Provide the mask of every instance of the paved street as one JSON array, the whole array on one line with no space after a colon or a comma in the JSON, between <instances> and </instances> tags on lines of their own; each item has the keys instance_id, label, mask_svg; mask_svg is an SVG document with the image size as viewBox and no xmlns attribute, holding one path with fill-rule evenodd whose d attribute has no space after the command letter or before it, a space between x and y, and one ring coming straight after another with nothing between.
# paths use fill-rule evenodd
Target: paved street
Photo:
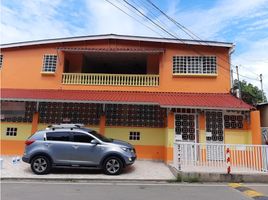
<instances>
[{"instance_id":1,"label":"paved street","mask_svg":"<svg viewBox=\"0 0 268 200\"><path fill-rule=\"evenodd\" d=\"M190 200L206 200L210 199L225 200L229 199L236 200L246 200L251 198L246 196L242 193L228 186L228 184L168 184L164 183L162 184L140 183L122 182L114 183L110 182L104 183L99 182L91 183L68 183L46 182L18 182L4 181L2 184L2 190L1 194L2 200L18 200L22 199L33 200L51 200L55 199L74 200L72 199L80 200L84 199L101 200L107 199L112 200L142 200L147 199L158 200L162 199L175 200L181 199ZM268 185L264 185L250 184L257 190L265 191L268 187Z\"/></svg>"}]
</instances>

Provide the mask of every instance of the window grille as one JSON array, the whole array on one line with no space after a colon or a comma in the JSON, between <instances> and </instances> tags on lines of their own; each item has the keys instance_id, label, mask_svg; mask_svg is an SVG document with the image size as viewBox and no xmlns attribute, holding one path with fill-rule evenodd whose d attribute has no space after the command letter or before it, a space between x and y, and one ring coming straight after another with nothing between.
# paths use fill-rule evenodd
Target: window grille
<instances>
[{"instance_id":1,"label":"window grille","mask_svg":"<svg viewBox=\"0 0 268 200\"><path fill-rule=\"evenodd\" d=\"M43 67L42 71L45 72L55 72L56 70L57 59L57 55L44 55L43 62Z\"/></svg>"},{"instance_id":2,"label":"window grille","mask_svg":"<svg viewBox=\"0 0 268 200\"><path fill-rule=\"evenodd\" d=\"M224 124L225 128L234 129L242 129L243 127L243 115L225 115L224 118Z\"/></svg>"},{"instance_id":3,"label":"window grille","mask_svg":"<svg viewBox=\"0 0 268 200\"><path fill-rule=\"evenodd\" d=\"M6 136L17 136L17 128L13 127L8 127L6 130Z\"/></svg>"},{"instance_id":4,"label":"window grille","mask_svg":"<svg viewBox=\"0 0 268 200\"><path fill-rule=\"evenodd\" d=\"M217 56L173 56L173 74L217 74L216 57Z\"/></svg>"},{"instance_id":5,"label":"window grille","mask_svg":"<svg viewBox=\"0 0 268 200\"><path fill-rule=\"evenodd\" d=\"M166 110L158 106L146 105L131 105L113 104L109 104L105 106L106 112L106 125L109 126L117 126L138 127L165 127L165 122Z\"/></svg>"},{"instance_id":6,"label":"window grille","mask_svg":"<svg viewBox=\"0 0 268 200\"><path fill-rule=\"evenodd\" d=\"M4 122L32 122L33 113L36 111L36 103L34 102L25 102L7 101L1 101L1 121Z\"/></svg>"},{"instance_id":7,"label":"window grille","mask_svg":"<svg viewBox=\"0 0 268 200\"><path fill-rule=\"evenodd\" d=\"M0 55L0 70L2 67L3 59L3 55L1 53Z\"/></svg>"},{"instance_id":8,"label":"window grille","mask_svg":"<svg viewBox=\"0 0 268 200\"><path fill-rule=\"evenodd\" d=\"M51 102L40 102L39 105L39 114L40 112L39 119L40 123L47 123L51 124L60 123L79 123L87 125L98 125L100 120L100 116L102 112L102 105L100 104L78 103L73 103Z\"/></svg>"},{"instance_id":9,"label":"window grille","mask_svg":"<svg viewBox=\"0 0 268 200\"><path fill-rule=\"evenodd\" d=\"M129 140L140 140L140 132L130 132L129 135Z\"/></svg>"}]
</instances>

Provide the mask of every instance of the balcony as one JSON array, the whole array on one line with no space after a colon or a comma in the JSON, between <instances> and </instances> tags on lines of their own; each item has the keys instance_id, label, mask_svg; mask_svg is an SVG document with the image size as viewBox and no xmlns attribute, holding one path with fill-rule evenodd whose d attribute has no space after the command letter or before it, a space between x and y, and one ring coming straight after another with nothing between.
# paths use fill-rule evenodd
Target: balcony
<instances>
[{"instance_id":1,"label":"balcony","mask_svg":"<svg viewBox=\"0 0 268 200\"><path fill-rule=\"evenodd\" d=\"M159 86L159 75L149 74L145 75L139 74L105 74L85 73L63 73L62 76L62 84L71 85L100 85L121 86Z\"/></svg>"}]
</instances>

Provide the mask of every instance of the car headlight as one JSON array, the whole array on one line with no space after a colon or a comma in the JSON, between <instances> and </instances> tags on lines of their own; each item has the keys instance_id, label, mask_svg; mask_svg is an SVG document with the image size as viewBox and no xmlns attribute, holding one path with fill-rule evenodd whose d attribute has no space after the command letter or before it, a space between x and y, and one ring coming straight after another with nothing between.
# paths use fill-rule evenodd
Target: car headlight
<instances>
[{"instance_id":1,"label":"car headlight","mask_svg":"<svg viewBox=\"0 0 268 200\"><path fill-rule=\"evenodd\" d=\"M121 149L127 152L133 152L131 148L123 147L121 147Z\"/></svg>"}]
</instances>

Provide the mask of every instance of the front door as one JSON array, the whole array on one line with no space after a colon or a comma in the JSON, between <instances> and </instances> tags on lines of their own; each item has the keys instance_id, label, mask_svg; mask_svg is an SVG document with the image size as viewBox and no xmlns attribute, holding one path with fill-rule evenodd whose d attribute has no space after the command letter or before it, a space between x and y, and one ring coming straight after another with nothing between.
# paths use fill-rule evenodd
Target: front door
<instances>
[{"instance_id":1,"label":"front door","mask_svg":"<svg viewBox=\"0 0 268 200\"><path fill-rule=\"evenodd\" d=\"M175 142L196 142L196 115L193 113L185 113L181 114L175 114Z\"/></svg>"},{"instance_id":2,"label":"front door","mask_svg":"<svg viewBox=\"0 0 268 200\"><path fill-rule=\"evenodd\" d=\"M197 150L196 146L191 143L196 143L197 139L197 133L196 129L197 125L196 122L197 122L195 113L178 113L180 114L175 114L175 142L183 142L183 144L180 144L179 150L178 150L174 148L174 155L178 154L179 159L181 163L186 162L195 162L197 159Z\"/></svg>"},{"instance_id":3,"label":"front door","mask_svg":"<svg viewBox=\"0 0 268 200\"><path fill-rule=\"evenodd\" d=\"M223 113L220 111L207 111L206 114L206 141L208 145L207 146L207 159L210 160L224 160L224 147L221 145L217 145L219 144L223 144L224 142L224 137L223 118Z\"/></svg>"}]
</instances>

